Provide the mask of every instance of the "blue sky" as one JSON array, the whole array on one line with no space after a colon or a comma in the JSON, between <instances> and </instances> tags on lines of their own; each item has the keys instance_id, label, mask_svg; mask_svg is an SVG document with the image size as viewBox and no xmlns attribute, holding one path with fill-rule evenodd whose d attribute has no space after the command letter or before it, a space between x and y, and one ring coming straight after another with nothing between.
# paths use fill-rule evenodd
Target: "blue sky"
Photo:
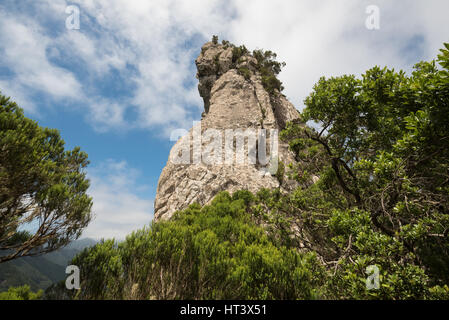
<instances>
[{"instance_id":1,"label":"blue sky","mask_svg":"<svg viewBox=\"0 0 449 320\"><path fill-rule=\"evenodd\" d=\"M449 42L449 25L447 21L448 0L361 1L357 0L285 1L279 2L255 0L210 1L136 0L85 0L75 1L53 0L0 0L0 90L24 108L27 116L38 121L41 125L59 129L68 147L79 146L88 153L91 163L88 170L91 186L89 192L94 198L94 220L82 236L97 238L121 238L151 221L158 177L167 160L171 144L169 140L170 132L177 128L190 129L193 120L199 120L204 107L197 91L196 69L194 62L200 51L201 45L215 34L236 44L245 44L249 49L264 48L277 52L279 59L288 63L280 77L284 84L286 94L298 109L302 109L302 102L320 76L334 76L350 73L358 75L374 65L387 66L409 71L416 61L433 59L444 42ZM380 29L368 30L365 25L367 5L377 5L380 13ZM66 7L76 5L80 11L80 30L66 29Z\"/></svg>"}]
</instances>

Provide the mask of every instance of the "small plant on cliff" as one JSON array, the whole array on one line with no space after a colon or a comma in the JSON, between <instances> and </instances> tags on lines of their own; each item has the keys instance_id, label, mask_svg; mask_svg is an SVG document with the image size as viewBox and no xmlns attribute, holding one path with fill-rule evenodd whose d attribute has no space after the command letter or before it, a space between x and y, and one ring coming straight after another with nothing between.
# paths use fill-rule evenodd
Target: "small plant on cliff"
<instances>
[{"instance_id":1,"label":"small plant on cliff","mask_svg":"<svg viewBox=\"0 0 449 320\"><path fill-rule=\"evenodd\" d=\"M321 258L332 272L328 285L330 298L381 299L400 299L449 298L449 58L449 43L439 57L441 68L437 68L435 61L418 63L410 76L390 69L375 67L367 71L360 79L346 75L329 79L321 78L305 102L306 106L301 120L319 122L322 127L319 131L296 124L289 124L282 135L289 143L299 162L295 170L299 177L312 173L320 178L316 182L300 180L302 187L273 205L272 211L287 212L293 220L299 220L297 243L304 243ZM366 270L372 264L379 268L380 286L378 290L366 290Z\"/></svg>"},{"instance_id":2,"label":"small plant on cliff","mask_svg":"<svg viewBox=\"0 0 449 320\"><path fill-rule=\"evenodd\" d=\"M249 53L248 49L243 45L239 46L234 46L232 52L232 63L234 64L243 56Z\"/></svg>"},{"instance_id":3,"label":"small plant on cliff","mask_svg":"<svg viewBox=\"0 0 449 320\"><path fill-rule=\"evenodd\" d=\"M227 49L233 45L228 41L226 40L222 40L222 44L225 50L226 49Z\"/></svg>"},{"instance_id":4,"label":"small plant on cliff","mask_svg":"<svg viewBox=\"0 0 449 320\"><path fill-rule=\"evenodd\" d=\"M280 93L284 88L281 81L277 79L277 75L281 72L282 68L286 65L285 62L280 62L276 61L277 54L271 51L264 51L260 49L253 51L253 56L257 61L257 69L260 73L262 78L262 84L269 94L274 94L277 89Z\"/></svg>"}]
</instances>

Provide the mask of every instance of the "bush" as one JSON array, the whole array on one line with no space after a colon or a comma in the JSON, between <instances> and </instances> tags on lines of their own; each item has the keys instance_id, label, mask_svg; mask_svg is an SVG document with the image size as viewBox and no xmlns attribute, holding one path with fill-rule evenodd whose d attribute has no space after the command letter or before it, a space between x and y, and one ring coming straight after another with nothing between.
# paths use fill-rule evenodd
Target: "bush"
<instances>
[{"instance_id":1,"label":"bush","mask_svg":"<svg viewBox=\"0 0 449 320\"><path fill-rule=\"evenodd\" d=\"M274 94L276 89L280 92L284 89L281 81L277 79L277 76L285 65L285 62L280 62L276 61L277 54L271 51L253 50L253 55L258 62L257 67L262 77L262 84L269 94Z\"/></svg>"},{"instance_id":2,"label":"bush","mask_svg":"<svg viewBox=\"0 0 449 320\"><path fill-rule=\"evenodd\" d=\"M327 283L326 298L372 299L423 299L448 298L449 272L449 182L447 174L449 166L449 81L448 72L449 50L443 49L439 59L442 69L437 69L434 61L417 63L411 76L385 68L376 67L369 70L359 79L347 75L329 79L321 78L305 101L306 107L302 114L302 120L318 122L322 127L319 132L300 124L289 124L281 136L288 141L300 163L292 170L301 187L291 194L269 205L270 211L290 217L300 231L292 237L299 244L306 243L333 272ZM378 290L366 290L366 267L376 265L380 271L380 286ZM311 182L311 174L320 178L316 183Z\"/></svg>"},{"instance_id":3,"label":"bush","mask_svg":"<svg viewBox=\"0 0 449 320\"><path fill-rule=\"evenodd\" d=\"M112 242L106 242L86 251L75 258L73 262L83 270L82 294L79 298L183 299L309 299L317 296L317 284L321 279L320 275L323 271L313 254L302 254L293 249L282 246L277 247L265 233L263 229L255 224L249 212L255 198L252 194L246 191L240 191L231 196L226 192L218 194L209 206L201 208L197 205L192 205L186 210L176 213L171 221L157 223L134 233L116 247Z\"/></svg>"}]
</instances>

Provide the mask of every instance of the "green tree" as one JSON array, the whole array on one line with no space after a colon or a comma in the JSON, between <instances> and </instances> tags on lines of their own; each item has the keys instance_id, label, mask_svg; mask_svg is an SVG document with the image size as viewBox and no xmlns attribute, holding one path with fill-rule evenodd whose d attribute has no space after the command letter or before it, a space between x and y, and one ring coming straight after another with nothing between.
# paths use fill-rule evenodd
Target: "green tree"
<instances>
[{"instance_id":1,"label":"green tree","mask_svg":"<svg viewBox=\"0 0 449 320\"><path fill-rule=\"evenodd\" d=\"M301 183L301 187L285 199L270 204L280 212L288 212L301 231L301 241L317 253L333 272L329 280L330 296L338 298L384 298L393 299L449 297L449 173L449 45L445 43L445 47L438 58L441 68L437 68L435 61L418 63L410 77L404 73L376 67L366 72L361 79L347 76L320 80L305 102L306 107L302 115L303 122L312 121L320 124L320 131L297 123L289 125L282 137L288 141L300 164L291 170L291 175ZM368 291L365 287L366 269L370 265L377 265L380 269L381 289ZM312 183L312 175L319 178L317 183Z\"/></svg>"},{"instance_id":2,"label":"green tree","mask_svg":"<svg viewBox=\"0 0 449 320\"><path fill-rule=\"evenodd\" d=\"M0 94L0 253L0 263L20 257L40 254L55 250L65 245L70 241L78 238L91 219L91 199L86 193L89 185L84 168L88 165L87 155L77 147L70 151L64 151L64 143L57 130L40 127L36 122L25 117L22 110L8 98ZM34 232L24 231L26 227L35 230Z\"/></svg>"}]
</instances>

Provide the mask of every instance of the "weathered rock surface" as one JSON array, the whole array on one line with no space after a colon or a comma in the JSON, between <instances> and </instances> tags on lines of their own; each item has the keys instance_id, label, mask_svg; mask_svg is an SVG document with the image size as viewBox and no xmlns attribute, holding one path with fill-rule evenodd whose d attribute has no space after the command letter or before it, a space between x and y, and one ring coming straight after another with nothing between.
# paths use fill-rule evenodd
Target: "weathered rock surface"
<instances>
[{"instance_id":1,"label":"weathered rock surface","mask_svg":"<svg viewBox=\"0 0 449 320\"><path fill-rule=\"evenodd\" d=\"M225 190L232 192L243 189L256 192L262 188L281 188L281 190L288 190L294 187L293 182L282 179L282 186L279 181L279 171L276 177L277 159L285 164L295 162L293 154L288 149L287 145L279 141L275 133L283 129L286 123L298 118L299 114L292 104L282 95L278 93L270 96L262 84L261 77L256 68L257 60L248 54L233 63L233 48L209 42L203 46L202 51L196 61L199 93L204 99L205 111L200 122L193 127L188 134L181 138L172 148L167 164L160 175L155 202L155 221L169 219L175 211L184 209L193 203L206 204L219 192ZM239 154L239 139L252 132L258 134L262 128L266 130L266 142L268 155L272 156L269 163L260 160L260 152L264 141L259 139L256 147L248 149L248 143L244 144L244 152ZM250 70L250 77L245 77L239 73L238 69L243 67ZM257 155L259 160L250 162L248 155ZM226 139L226 132L232 132L236 138ZM210 142L218 142L219 148Z\"/></svg>"}]
</instances>

